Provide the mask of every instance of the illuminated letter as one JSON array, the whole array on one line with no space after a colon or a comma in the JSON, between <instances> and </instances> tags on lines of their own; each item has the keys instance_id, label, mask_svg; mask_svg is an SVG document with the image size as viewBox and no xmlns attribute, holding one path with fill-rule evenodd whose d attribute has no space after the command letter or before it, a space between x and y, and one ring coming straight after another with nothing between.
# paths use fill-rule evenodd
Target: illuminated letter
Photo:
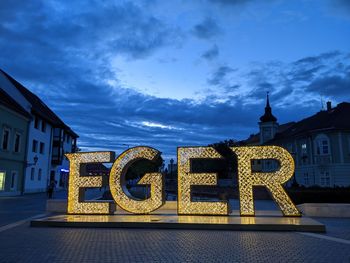
<instances>
[{"instance_id":1,"label":"illuminated letter","mask_svg":"<svg viewBox=\"0 0 350 263\"><path fill-rule=\"evenodd\" d=\"M66 155L70 162L69 184L68 191L68 205L67 212L70 214L109 214L111 208L109 203L105 202L83 202L84 198L85 188L92 187L102 187L102 176L80 176L80 169L81 164L91 163L95 163L112 162L114 159L114 152L87 152L85 153L70 153Z\"/></svg>"},{"instance_id":2,"label":"illuminated letter","mask_svg":"<svg viewBox=\"0 0 350 263\"><path fill-rule=\"evenodd\" d=\"M285 217L286 216L300 216L299 212L281 185L288 181L293 176L294 170L294 161L289 152L282 148L277 146L256 146L254 147L231 147L234 153L236 153L238 161L238 178L240 202L240 214L243 216L250 216L254 215L253 186L265 186L271 193L273 198L280 207ZM273 159L279 161L280 165L280 169L275 172L252 172L251 161L254 159Z\"/></svg>"},{"instance_id":3,"label":"illuminated letter","mask_svg":"<svg viewBox=\"0 0 350 263\"><path fill-rule=\"evenodd\" d=\"M155 161L159 155L161 153L155 149L148 147L135 147L123 152L115 161L111 169L110 176L110 191L115 201L120 207L129 212L137 214L147 214L161 207L165 202L164 188L163 186L164 180L161 173L146 173L138 183L138 184L151 185L151 194L149 198L144 200L137 200L131 197L131 195L126 187L125 176L128 168L131 164L140 159L146 159L151 161Z\"/></svg>"},{"instance_id":4,"label":"illuminated letter","mask_svg":"<svg viewBox=\"0 0 350 263\"><path fill-rule=\"evenodd\" d=\"M212 202L191 202L191 185L217 185L217 173L190 173L190 160L196 158L222 158L220 154L212 147L179 147L177 152L178 158L178 214L188 214L197 215L201 214L212 215L228 215L229 211L227 202L222 201Z\"/></svg>"}]
</instances>

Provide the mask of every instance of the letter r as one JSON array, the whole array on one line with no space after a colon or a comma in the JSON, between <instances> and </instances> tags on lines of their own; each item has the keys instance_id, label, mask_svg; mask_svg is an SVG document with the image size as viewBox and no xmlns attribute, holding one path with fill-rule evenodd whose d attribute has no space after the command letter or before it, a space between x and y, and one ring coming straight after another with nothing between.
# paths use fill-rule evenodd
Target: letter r
<instances>
[{"instance_id":1,"label":"letter r","mask_svg":"<svg viewBox=\"0 0 350 263\"><path fill-rule=\"evenodd\" d=\"M273 198L279 206L285 216L300 216L300 213L287 194L282 185L282 184L286 182L293 176L294 170L294 162L293 158L288 151L281 147L277 146L254 146L250 147L231 147L231 150L237 155L238 163L238 176L240 205L240 214L243 216L254 216L253 186L265 186L271 193ZM252 172L251 161L254 159L273 159L279 161L280 165L280 170L273 172Z\"/></svg>"}]
</instances>

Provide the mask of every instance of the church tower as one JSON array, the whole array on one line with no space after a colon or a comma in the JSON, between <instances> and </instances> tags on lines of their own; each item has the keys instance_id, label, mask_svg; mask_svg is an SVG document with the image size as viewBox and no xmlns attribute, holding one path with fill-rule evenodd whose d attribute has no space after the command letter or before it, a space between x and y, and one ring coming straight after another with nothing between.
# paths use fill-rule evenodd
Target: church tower
<instances>
[{"instance_id":1,"label":"church tower","mask_svg":"<svg viewBox=\"0 0 350 263\"><path fill-rule=\"evenodd\" d=\"M265 111L264 115L260 117L259 127L260 129L260 144L262 144L274 138L276 133L277 133L278 127L277 119L274 115L273 117L272 111L269 100L269 92L267 92L267 99L266 104Z\"/></svg>"}]
</instances>

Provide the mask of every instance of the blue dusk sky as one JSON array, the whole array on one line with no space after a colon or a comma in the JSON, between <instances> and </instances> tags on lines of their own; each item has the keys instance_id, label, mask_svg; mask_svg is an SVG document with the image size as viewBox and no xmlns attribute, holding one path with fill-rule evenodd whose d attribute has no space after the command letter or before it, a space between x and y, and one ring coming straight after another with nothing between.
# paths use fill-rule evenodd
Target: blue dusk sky
<instances>
[{"instance_id":1,"label":"blue dusk sky","mask_svg":"<svg viewBox=\"0 0 350 263\"><path fill-rule=\"evenodd\" d=\"M113 150L119 153L128 147L140 145L152 146L163 152L163 158L167 160L176 155L176 147L186 145L205 145L227 139L243 139L258 131L258 121L264 110L266 92L270 90L273 112L279 123L299 120L321 110L323 101L331 100L333 104L350 100L350 0L160 0L120 1L86 0L82 1L46 0L0 0L0 67L36 94L80 135L78 145L85 151L94 150Z\"/></svg>"}]
</instances>

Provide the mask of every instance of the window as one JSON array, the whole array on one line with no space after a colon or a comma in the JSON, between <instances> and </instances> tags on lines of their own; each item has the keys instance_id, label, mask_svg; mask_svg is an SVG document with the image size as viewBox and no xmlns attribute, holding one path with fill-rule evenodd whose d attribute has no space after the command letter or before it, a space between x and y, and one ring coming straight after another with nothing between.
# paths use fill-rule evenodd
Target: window
<instances>
[{"instance_id":1,"label":"window","mask_svg":"<svg viewBox=\"0 0 350 263\"><path fill-rule=\"evenodd\" d=\"M9 146L9 144L10 130L8 128L4 128L3 130L2 143L2 149L4 150L8 150Z\"/></svg>"},{"instance_id":2,"label":"window","mask_svg":"<svg viewBox=\"0 0 350 263\"><path fill-rule=\"evenodd\" d=\"M308 173L304 173L304 185L307 186L309 185L309 177Z\"/></svg>"},{"instance_id":3,"label":"window","mask_svg":"<svg viewBox=\"0 0 350 263\"><path fill-rule=\"evenodd\" d=\"M328 140L319 140L317 143L317 154L322 155L330 154L329 153L329 147Z\"/></svg>"},{"instance_id":4,"label":"window","mask_svg":"<svg viewBox=\"0 0 350 263\"><path fill-rule=\"evenodd\" d=\"M46 131L46 122L43 120L42 119L41 131L44 132Z\"/></svg>"},{"instance_id":5,"label":"window","mask_svg":"<svg viewBox=\"0 0 350 263\"><path fill-rule=\"evenodd\" d=\"M17 181L17 171L12 171L11 174L11 184L10 188L11 190L15 190L16 189Z\"/></svg>"},{"instance_id":6,"label":"window","mask_svg":"<svg viewBox=\"0 0 350 263\"><path fill-rule=\"evenodd\" d=\"M34 123L34 128L39 129L39 125L40 121L39 117L35 116Z\"/></svg>"},{"instance_id":7,"label":"window","mask_svg":"<svg viewBox=\"0 0 350 263\"><path fill-rule=\"evenodd\" d=\"M42 169L39 169L38 172L38 181L41 181L42 175Z\"/></svg>"},{"instance_id":8,"label":"window","mask_svg":"<svg viewBox=\"0 0 350 263\"><path fill-rule=\"evenodd\" d=\"M322 134L321 134L317 136L315 142L316 150L316 154L321 155L326 155L330 154L330 146L329 139L326 135Z\"/></svg>"},{"instance_id":9,"label":"window","mask_svg":"<svg viewBox=\"0 0 350 263\"><path fill-rule=\"evenodd\" d=\"M302 155L302 156L306 156L307 154L307 144L306 143L302 143L301 147Z\"/></svg>"},{"instance_id":10,"label":"window","mask_svg":"<svg viewBox=\"0 0 350 263\"><path fill-rule=\"evenodd\" d=\"M33 139L32 148L32 152L37 152L38 145L38 141L34 140Z\"/></svg>"},{"instance_id":11,"label":"window","mask_svg":"<svg viewBox=\"0 0 350 263\"><path fill-rule=\"evenodd\" d=\"M19 153L20 151L20 149L21 135L18 133L15 134L14 145L14 152Z\"/></svg>"},{"instance_id":12,"label":"window","mask_svg":"<svg viewBox=\"0 0 350 263\"><path fill-rule=\"evenodd\" d=\"M268 128L263 128L263 140L265 141L271 139L271 130Z\"/></svg>"},{"instance_id":13,"label":"window","mask_svg":"<svg viewBox=\"0 0 350 263\"><path fill-rule=\"evenodd\" d=\"M324 187L329 187L330 185L330 177L329 172L321 172L320 175L320 185Z\"/></svg>"},{"instance_id":14,"label":"window","mask_svg":"<svg viewBox=\"0 0 350 263\"><path fill-rule=\"evenodd\" d=\"M30 179L33 181L34 180L35 168L31 168L31 174Z\"/></svg>"},{"instance_id":15,"label":"window","mask_svg":"<svg viewBox=\"0 0 350 263\"><path fill-rule=\"evenodd\" d=\"M44 152L45 144L42 142L40 142L40 150L39 148L40 154L44 154Z\"/></svg>"},{"instance_id":16,"label":"window","mask_svg":"<svg viewBox=\"0 0 350 263\"><path fill-rule=\"evenodd\" d=\"M0 191L3 191L5 188L5 182L6 174L5 172L1 172L0 170Z\"/></svg>"},{"instance_id":17,"label":"window","mask_svg":"<svg viewBox=\"0 0 350 263\"><path fill-rule=\"evenodd\" d=\"M67 135L66 140L67 143L69 143L70 139L70 137L71 136Z\"/></svg>"}]
</instances>

